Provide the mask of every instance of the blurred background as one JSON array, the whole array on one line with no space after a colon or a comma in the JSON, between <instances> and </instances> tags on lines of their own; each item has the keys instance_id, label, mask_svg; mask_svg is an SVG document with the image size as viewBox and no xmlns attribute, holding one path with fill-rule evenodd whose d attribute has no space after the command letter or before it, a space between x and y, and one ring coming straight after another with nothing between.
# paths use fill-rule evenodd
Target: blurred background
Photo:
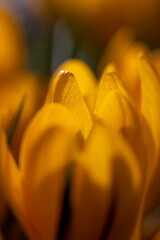
<instances>
[{"instance_id":1,"label":"blurred background","mask_svg":"<svg viewBox=\"0 0 160 240\"><path fill-rule=\"evenodd\" d=\"M123 26L128 26L134 30L136 35L137 40L143 41L151 48L158 48L160 45L160 0L154 0L80 0L11 0L0 0L0 8L11 14L14 21L18 23L21 32L25 40L27 51L27 60L28 68L41 76L47 75L52 73L60 63L69 58L74 57L81 59L88 63L94 71L95 70L98 62L106 46L111 38L118 29Z\"/></svg>"}]
</instances>

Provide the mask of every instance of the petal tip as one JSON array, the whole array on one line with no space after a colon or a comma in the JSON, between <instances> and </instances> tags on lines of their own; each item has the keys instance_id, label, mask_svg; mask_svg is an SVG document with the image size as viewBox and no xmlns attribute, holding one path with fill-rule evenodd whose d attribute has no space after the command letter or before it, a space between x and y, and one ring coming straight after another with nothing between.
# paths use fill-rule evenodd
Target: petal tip
<instances>
[{"instance_id":1,"label":"petal tip","mask_svg":"<svg viewBox=\"0 0 160 240\"><path fill-rule=\"evenodd\" d=\"M72 72L68 71L61 70L57 75L57 76L61 77L59 76L64 76L68 77L72 76L73 77L74 76ZM58 77L58 79L59 79L59 78Z\"/></svg>"}]
</instances>

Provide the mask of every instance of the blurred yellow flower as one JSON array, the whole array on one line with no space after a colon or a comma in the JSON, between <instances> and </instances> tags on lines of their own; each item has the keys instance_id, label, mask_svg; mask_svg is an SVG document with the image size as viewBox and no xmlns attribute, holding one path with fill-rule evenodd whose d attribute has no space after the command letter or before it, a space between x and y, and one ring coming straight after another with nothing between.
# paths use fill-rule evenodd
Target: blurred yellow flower
<instances>
[{"instance_id":1,"label":"blurred yellow flower","mask_svg":"<svg viewBox=\"0 0 160 240\"><path fill-rule=\"evenodd\" d=\"M39 85L37 79L33 76L29 74L24 73L26 74L19 73L19 74L14 76L11 82L1 83L0 86L0 109L5 109L6 114L5 121L5 128L8 132L8 130L16 113L19 108L21 102L22 102L23 98L25 98L24 104L21 115L15 130L14 131L10 144L10 146L15 157L19 156L19 147L25 127L34 114L36 110L40 107L43 101L44 95L44 93L42 93L42 90ZM0 226L1 226L5 218L6 210L6 205L1 192L1 183L0 185Z\"/></svg>"},{"instance_id":2,"label":"blurred yellow flower","mask_svg":"<svg viewBox=\"0 0 160 240\"><path fill-rule=\"evenodd\" d=\"M14 156L18 156L19 146L25 128L30 119L32 118L34 114L42 104L44 100L45 92L45 87L43 88L44 92L42 91L42 87L35 75L25 72L18 72L20 73L14 75L11 80L10 82L6 82L2 84L1 83L0 92L0 107L5 107L8 111L7 117L5 121L6 121L6 129L8 129L11 122L19 107L21 102L22 102L23 98L25 98L21 116L19 120L11 141L11 147L14 154Z\"/></svg>"},{"instance_id":3,"label":"blurred yellow flower","mask_svg":"<svg viewBox=\"0 0 160 240\"><path fill-rule=\"evenodd\" d=\"M9 77L16 72L24 67L25 60L26 56L25 47L24 41L16 22L14 21L9 12L9 8L7 11L5 8L5 10L1 8L0 11L0 62L0 83L3 79L4 82L4 78Z\"/></svg>"},{"instance_id":4,"label":"blurred yellow flower","mask_svg":"<svg viewBox=\"0 0 160 240\"><path fill-rule=\"evenodd\" d=\"M26 55L25 42L20 31L20 29L17 24L13 19L13 16L9 13L9 9L5 9L1 8L0 11L0 48L0 107L6 107L8 110L8 117L6 120L6 128L8 128L11 121L14 115L18 109L23 97L26 97L26 99L20 120L17 128L15 132L11 143L13 152L17 156L18 152L19 144L25 127L27 123L31 118L35 112L40 106L42 104L45 93L45 89L43 86L43 93L42 91L42 87L37 78L32 74L28 72L24 69L25 65L25 59Z\"/></svg>"},{"instance_id":5,"label":"blurred yellow flower","mask_svg":"<svg viewBox=\"0 0 160 240\"><path fill-rule=\"evenodd\" d=\"M25 48L25 43L18 26L12 18L10 13L3 9L0 9L0 109L6 109L7 113L5 121L5 129L8 130L11 124L12 120L18 109L23 98L25 97L25 101L23 109L17 126L12 137L12 141L10 142L10 146L15 157L19 156L19 147L24 130L27 124L32 117L35 112L40 106L42 104L45 93L45 88L43 94L41 85L38 83L37 78L33 75L27 72L23 69L25 66L25 59L26 55ZM0 186L0 227L5 219L6 209L6 204L3 198L3 194L1 192L1 183Z\"/></svg>"},{"instance_id":6,"label":"blurred yellow flower","mask_svg":"<svg viewBox=\"0 0 160 240\"><path fill-rule=\"evenodd\" d=\"M140 101L139 105L134 99L132 89L128 89L115 73L103 73L99 85L96 81L96 78L89 68L83 63L77 60L71 60L63 64L53 76L45 104L38 112L30 123L23 137L18 160L18 167L6 140L6 134L3 128L3 113L0 114L0 175L5 194L15 214L21 223L29 237L36 240L67 239L85 240L106 238L115 240L116 239L141 239L143 225L146 209L146 198L151 182L159 164L160 136L160 128L159 124L160 112L158 106L160 98L160 82L146 57L142 54L138 59L138 80L141 87L137 89ZM150 225L149 237L154 234ZM153 192L153 203L155 197Z\"/></svg>"}]
</instances>

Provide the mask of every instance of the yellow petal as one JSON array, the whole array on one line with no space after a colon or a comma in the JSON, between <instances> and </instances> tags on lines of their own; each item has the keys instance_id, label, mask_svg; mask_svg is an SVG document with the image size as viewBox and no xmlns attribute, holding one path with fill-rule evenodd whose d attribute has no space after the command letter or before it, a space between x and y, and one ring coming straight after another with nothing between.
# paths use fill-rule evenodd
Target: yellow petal
<instances>
[{"instance_id":1,"label":"yellow petal","mask_svg":"<svg viewBox=\"0 0 160 240\"><path fill-rule=\"evenodd\" d=\"M126 240L130 239L134 232L134 239L140 239L141 233L141 221L139 225L138 224L137 232L135 232L136 223L138 218L141 205L142 197L142 190L141 192L143 182L142 181L142 174L138 160L134 154L128 143L125 139L120 137L121 138L117 138L117 146L118 150L116 153L116 148L113 149L114 154L113 165L113 171L115 178L115 183L114 187L115 191L115 203L116 205L113 219L113 224L109 233L107 237L111 240L120 239L126 239ZM116 137L113 138L116 139Z\"/></svg>"},{"instance_id":2,"label":"yellow petal","mask_svg":"<svg viewBox=\"0 0 160 240\"><path fill-rule=\"evenodd\" d=\"M124 85L117 75L114 73L111 73L107 74L103 74L100 81L99 85L98 90L96 101L95 109L94 111L94 115L96 115L104 101L106 97L108 97L109 94L114 91L118 91L125 96L127 96L128 99L129 97L127 91Z\"/></svg>"},{"instance_id":3,"label":"yellow petal","mask_svg":"<svg viewBox=\"0 0 160 240\"><path fill-rule=\"evenodd\" d=\"M44 132L48 132L46 131L54 127L61 128L70 133L70 136L72 136L77 132L79 131L79 127L77 123L68 109L63 106L59 104L51 104L53 103L45 105L39 110L36 115L31 122L28 127L23 138L20 154L20 168L23 172L27 176L32 166L32 162L27 160L27 156L26 154L28 151L28 147L32 147L33 143L38 141L41 137Z\"/></svg>"},{"instance_id":4,"label":"yellow petal","mask_svg":"<svg viewBox=\"0 0 160 240\"><path fill-rule=\"evenodd\" d=\"M1 80L3 79L2 76L9 76L22 67L23 67L24 63L24 43L21 35L20 30L17 24L9 13L1 8L0 13L0 30L1 28L0 35L0 70ZM12 43L11 45L11 41L12 39Z\"/></svg>"},{"instance_id":5,"label":"yellow petal","mask_svg":"<svg viewBox=\"0 0 160 240\"><path fill-rule=\"evenodd\" d=\"M91 133L86 143L85 148L82 152L77 163L74 175L71 196L72 209L72 213L71 224L69 234L69 239L83 240L94 239L101 239L103 235L104 228L107 221L111 203L113 182L112 179L112 170L111 163L109 159L109 152L110 150L107 144L105 133L104 129L97 126Z\"/></svg>"},{"instance_id":6,"label":"yellow petal","mask_svg":"<svg viewBox=\"0 0 160 240\"><path fill-rule=\"evenodd\" d=\"M141 88L141 111L143 116L152 132L154 140L156 155L156 157L159 152L160 140L160 126L159 122L160 116L160 110L159 106L160 100L160 83L158 77L156 73L148 61L146 57L141 55L139 58L139 69ZM156 162L152 162L152 165L155 166Z\"/></svg>"},{"instance_id":7,"label":"yellow petal","mask_svg":"<svg viewBox=\"0 0 160 240\"><path fill-rule=\"evenodd\" d=\"M119 79L115 74L104 74L102 77L99 88L97 98L95 110L94 115L94 119L95 121L99 120L105 123L108 127L113 129L118 132L122 132L127 139L128 139L132 146L136 151L137 155L140 149L135 149L137 145L136 143L137 139L139 139L141 134L140 125L140 121L137 113L136 110L130 101L128 94L123 85ZM139 135L137 133L138 131Z\"/></svg>"},{"instance_id":8,"label":"yellow petal","mask_svg":"<svg viewBox=\"0 0 160 240\"><path fill-rule=\"evenodd\" d=\"M160 53L159 49L155 49L157 50L152 51L152 55L150 56L154 65L154 67L155 67L157 72L160 78Z\"/></svg>"},{"instance_id":9,"label":"yellow petal","mask_svg":"<svg viewBox=\"0 0 160 240\"><path fill-rule=\"evenodd\" d=\"M74 137L79 131L77 124L72 115L66 108L58 104L47 104L39 111L29 126L24 137L20 154L20 167L24 177L24 185L27 201L27 206L32 214L32 219L37 224L40 233L41 239L45 240L56 239L60 222L60 220L64 195L67 169L71 159L70 153L71 151L71 142Z\"/></svg>"},{"instance_id":10,"label":"yellow petal","mask_svg":"<svg viewBox=\"0 0 160 240\"><path fill-rule=\"evenodd\" d=\"M21 72L17 74L12 77L13 82L8 82L0 86L0 106L4 106L9 109L8 110L9 113L7 117L8 117L6 124L8 128L13 118L13 117L17 111L21 102L25 95L25 102L22 113L17 126L14 132L14 134L11 143L11 148L13 152L13 154L16 160L18 159L20 143L26 126L33 116L34 114L40 107L44 101L44 95L46 90L44 86L43 89L43 94L42 91L42 85L40 84L35 76L31 74Z\"/></svg>"},{"instance_id":11,"label":"yellow petal","mask_svg":"<svg viewBox=\"0 0 160 240\"><path fill-rule=\"evenodd\" d=\"M73 212L69 239L106 239L109 230L110 232L109 239L119 239L119 236L122 236L122 239L128 239L132 232L138 213L140 201L135 204L133 203L138 199L141 182L141 173L135 157L128 144L121 138L116 142L115 140L118 136L113 135L100 125L95 125L89 137L78 164L73 185L72 200L73 208Z\"/></svg>"},{"instance_id":12,"label":"yellow petal","mask_svg":"<svg viewBox=\"0 0 160 240\"><path fill-rule=\"evenodd\" d=\"M19 171L11 153L9 150L6 140L6 136L1 125L0 130L0 150L1 148L0 155L0 172L1 184L3 187L4 192L7 199L15 215L21 223L27 234L29 235L33 240L35 235L36 229L32 220L31 213L27 212L28 210L26 206L26 199L24 195L23 188L23 179L21 171Z\"/></svg>"},{"instance_id":13,"label":"yellow petal","mask_svg":"<svg viewBox=\"0 0 160 240\"><path fill-rule=\"evenodd\" d=\"M75 59L70 59L72 60L67 61L60 66L57 70L53 77L53 80L57 74L61 71L67 71L72 73L75 77L82 95L90 111L93 112L93 108L95 103L96 87L96 84L97 80L95 76L91 70L86 64L79 60Z\"/></svg>"},{"instance_id":14,"label":"yellow petal","mask_svg":"<svg viewBox=\"0 0 160 240\"><path fill-rule=\"evenodd\" d=\"M66 72L60 72L56 77L51 86L45 103L54 102L60 103L67 107L73 114L75 118L79 124L81 128L81 130L85 138L87 137L92 127L92 120L88 109L83 99L77 83L75 78L72 73Z\"/></svg>"},{"instance_id":15,"label":"yellow petal","mask_svg":"<svg viewBox=\"0 0 160 240\"><path fill-rule=\"evenodd\" d=\"M116 66L116 70L120 75L128 90L130 94L133 98L138 107L140 99L140 85L138 76L137 59L139 52L144 51L148 51L146 46L143 44L139 42L134 41L134 35L132 29L124 28L124 27L119 30L116 33L111 40L109 44L108 44L101 62L99 63L101 64L103 68L111 62ZM106 71L105 68L104 71Z\"/></svg>"},{"instance_id":16,"label":"yellow petal","mask_svg":"<svg viewBox=\"0 0 160 240\"><path fill-rule=\"evenodd\" d=\"M120 80L115 74L104 74L101 80L98 92L96 104L94 115L94 120L95 122L99 121L105 123L107 127L118 133L122 133L124 137L128 140L139 161L142 172L146 173L146 169L148 169L149 163L147 156L146 147L144 143L143 134L141 127L141 121L137 111L129 97L127 92Z\"/></svg>"},{"instance_id":17,"label":"yellow petal","mask_svg":"<svg viewBox=\"0 0 160 240\"><path fill-rule=\"evenodd\" d=\"M142 119L142 123L143 137L145 141L148 162L146 172L147 177L146 182L145 210L145 214L149 215L151 211L157 206L157 202L160 196L159 191L159 185L156 184L159 180L159 174L158 170L159 166L159 158L160 136L160 125L159 127L160 111L159 106L160 98L159 94L160 90L160 84L159 79L156 74L156 73L150 64L147 58L143 54L139 58L139 71L141 87L141 110L143 118Z\"/></svg>"},{"instance_id":18,"label":"yellow petal","mask_svg":"<svg viewBox=\"0 0 160 240\"><path fill-rule=\"evenodd\" d=\"M117 64L122 63L119 61L123 61L122 57L129 47L131 43L134 39L134 35L135 35L132 29L130 28L122 27L114 34L106 48L99 64L99 72L103 72L102 71L105 67L105 66L111 62L113 62Z\"/></svg>"},{"instance_id":19,"label":"yellow petal","mask_svg":"<svg viewBox=\"0 0 160 240\"><path fill-rule=\"evenodd\" d=\"M136 160L142 173L143 173L143 178L145 183L141 187L141 193L139 197L139 205L143 206L139 207L139 213L137 209L137 218L139 221L135 227L135 233L134 231L135 236L139 233L143 210L144 202L144 197L146 193L146 190L148 186L148 173L150 166L150 160L147 155L148 153L147 148L145 144L143 133L141 129L141 120L136 110L136 109L127 95L125 89L119 87L115 85L111 75L105 75L103 80L102 78L103 83L102 87L100 86L101 91L100 92L99 100L101 103L101 105L99 101L99 107L97 107L97 113L95 110L95 121L100 121L105 123L112 130L123 134L135 153L137 158ZM106 80L104 78L107 76Z\"/></svg>"},{"instance_id":20,"label":"yellow petal","mask_svg":"<svg viewBox=\"0 0 160 240\"><path fill-rule=\"evenodd\" d=\"M107 66L103 69L102 76L104 74L113 73L117 73L118 72L114 63L110 63L106 65Z\"/></svg>"},{"instance_id":21,"label":"yellow petal","mask_svg":"<svg viewBox=\"0 0 160 240\"><path fill-rule=\"evenodd\" d=\"M129 142L137 155L138 156L142 156L143 148L143 142L141 128L140 123L137 112L136 111L129 101L124 97L118 93L114 92L116 93L111 93L108 97L104 102L99 110L98 115L97 113L95 121L99 120L103 122L110 128L117 132L121 132ZM143 167L145 167L146 161L145 163L143 162ZM144 158L140 160L141 161L144 161Z\"/></svg>"}]
</instances>

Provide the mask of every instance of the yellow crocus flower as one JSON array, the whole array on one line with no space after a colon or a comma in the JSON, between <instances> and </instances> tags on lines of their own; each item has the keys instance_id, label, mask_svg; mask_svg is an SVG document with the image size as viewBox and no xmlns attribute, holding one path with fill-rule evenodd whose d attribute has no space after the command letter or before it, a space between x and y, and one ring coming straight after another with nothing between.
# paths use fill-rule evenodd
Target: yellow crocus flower
<instances>
[{"instance_id":1,"label":"yellow crocus flower","mask_svg":"<svg viewBox=\"0 0 160 240\"><path fill-rule=\"evenodd\" d=\"M114 230L111 235L115 235L118 230L119 226L122 226L121 215L125 204L129 205L123 212L123 217L124 221L128 221L128 210L130 214L130 220L127 231L123 230L123 236L127 238L130 235L135 223L136 211L131 207L138 197L141 174L136 159L127 142L123 138L110 134L103 125L96 124L86 142L84 143L85 133L73 116L71 112L59 104L54 104L50 103L45 105L37 114L29 126L25 134L21 147L18 168L8 147L6 141L5 134L1 126L0 144L2 149L0 158L1 162L0 166L1 176L4 186L4 190L15 214L18 218L31 239L55 239L64 234L70 239L97 239L106 234L105 229L109 223L107 222L111 209L118 208L116 212L116 220L113 226ZM62 222L64 194L66 190L67 178L70 177L70 190L68 198L71 215L71 222L66 230L61 227ZM115 205L115 195L119 195L119 203ZM60 230L65 230L62 234Z\"/></svg>"},{"instance_id":2,"label":"yellow crocus flower","mask_svg":"<svg viewBox=\"0 0 160 240\"><path fill-rule=\"evenodd\" d=\"M158 50L154 51L153 53L149 51L149 49L142 43L135 41L134 34L132 30L127 28L122 28L117 32L111 40L105 51L101 61L98 68L99 72L107 73L112 72L117 72L126 86L131 96L134 100L137 109L141 112L142 110L142 103L143 96L147 96L142 92L147 90L149 96L154 96L154 100L156 101L154 108L151 109L156 109L157 112L158 110L157 106L159 101L158 98L158 90L156 91L159 87L159 75L159 58L159 54ZM159 203L160 195L159 187L156 182L159 181L158 172L158 166L157 168L157 172L154 176L150 189L148 193L148 198L146 201L146 212L149 212L154 209L155 205ZM150 67L150 71L146 65L144 72L146 72L146 77L142 79L142 66L139 70L139 62L138 58L139 52L141 52L144 51L150 56L150 61L154 67ZM143 86L147 85L146 79L148 73L149 79L158 79L156 80L151 80L154 82L151 84L149 80L148 82L152 85L144 88L143 90ZM143 101L146 105L147 100L151 105L151 100L149 99ZM150 120L150 126L155 126ZM154 195L155 196L151 199L150 195ZM158 122L158 113L156 118ZM154 116L153 113L148 115ZM153 94L149 94L151 90ZM157 128L159 127L157 121ZM145 85L142 83L145 82ZM154 87L154 90L151 89Z\"/></svg>"},{"instance_id":3,"label":"yellow crocus flower","mask_svg":"<svg viewBox=\"0 0 160 240\"><path fill-rule=\"evenodd\" d=\"M160 82L148 60L143 54L138 57L138 67L140 90L140 105L138 106L124 82L121 81L117 74L104 72L98 85L95 77L87 66L77 60L71 60L62 65L52 79L45 104L38 112L30 123L24 135L20 149L19 160L19 166L15 165L15 160L6 142L6 134L3 128L3 114L1 114L0 141L0 175L6 196L15 214L21 223L29 237L36 240L64 238L69 239L118 239L141 239L146 205L146 199L149 187L159 164L160 133L159 120L160 116L159 103ZM150 235L154 234L151 227ZM90 91L87 90L90 85Z\"/></svg>"},{"instance_id":4,"label":"yellow crocus flower","mask_svg":"<svg viewBox=\"0 0 160 240\"><path fill-rule=\"evenodd\" d=\"M131 87L128 91L124 85L124 83L114 74L109 75L104 73L101 80L98 91L93 118L94 119L102 121L114 129L121 130L122 132L130 143L140 163L142 172L144 172L144 180L142 190L142 210L139 211L141 216L144 203L148 189L153 177L153 172L155 172L158 165L159 138L157 132L159 128L158 120L159 118L159 110L157 109L159 96L158 91L159 87L159 80L145 57L139 56L138 65L136 70L139 74L138 79L135 79L141 87L139 90L139 96L141 105L137 106L137 102L134 100L133 95L134 92ZM147 199L152 202L152 208L155 207L156 190L154 188L153 199ZM54 94L57 84L58 86L58 78L62 78L57 76L55 81L54 79L52 89ZM62 93L60 102L70 108L64 100L65 98ZM66 95L68 87L66 83L66 87L63 86L62 92ZM70 64L65 62L64 67L62 64L61 70L66 70L66 65ZM68 70L72 72L72 59ZM86 83L83 80L79 85L80 90L82 85ZM52 99L49 100L57 101L52 94ZM150 100L150 96L154 96L154 98ZM71 96L67 95L70 100L73 94ZM79 70L78 74L80 77L81 73ZM112 92L112 94L105 94L108 92ZM73 66L73 73L74 71L74 64Z\"/></svg>"}]
</instances>

